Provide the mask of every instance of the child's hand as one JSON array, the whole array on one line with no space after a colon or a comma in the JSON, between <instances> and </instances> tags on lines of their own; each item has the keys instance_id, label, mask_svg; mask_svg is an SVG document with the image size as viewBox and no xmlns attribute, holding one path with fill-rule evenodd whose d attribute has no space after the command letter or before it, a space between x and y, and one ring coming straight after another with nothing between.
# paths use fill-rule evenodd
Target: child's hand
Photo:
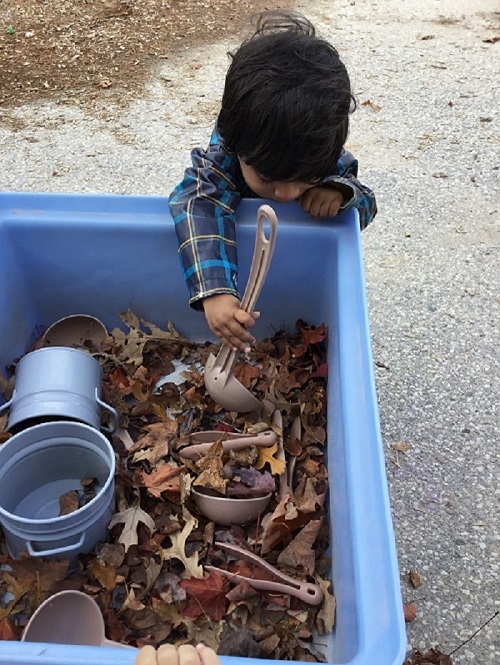
<instances>
[{"instance_id":1,"label":"child's hand","mask_svg":"<svg viewBox=\"0 0 500 665\"><path fill-rule=\"evenodd\" d=\"M344 201L344 197L341 191L331 186L316 186L309 189L300 196L298 201L303 210L314 218L321 217L334 216L338 214L340 208Z\"/></svg>"},{"instance_id":2,"label":"child's hand","mask_svg":"<svg viewBox=\"0 0 500 665\"><path fill-rule=\"evenodd\" d=\"M204 312L210 329L223 343L233 348L237 348L248 354L250 350L250 345L254 343L256 339L246 330L255 326L255 320L259 315L258 311L250 314L241 309L239 300L235 297L229 294L220 294L205 298L203 301Z\"/></svg>"},{"instance_id":3,"label":"child's hand","mask_svg":"<svg viewBox=\"0 0 500 665\"><path fill-rule=\"evenodd\" d=\"M160 646L157 650L151 646L146 646L140 649L135 661L135 665L220 665L220 660L213 649L200 644L195 647L188 645L182 645L178 649L173 645L164 644Z\"/></svg>"}]
</instances>

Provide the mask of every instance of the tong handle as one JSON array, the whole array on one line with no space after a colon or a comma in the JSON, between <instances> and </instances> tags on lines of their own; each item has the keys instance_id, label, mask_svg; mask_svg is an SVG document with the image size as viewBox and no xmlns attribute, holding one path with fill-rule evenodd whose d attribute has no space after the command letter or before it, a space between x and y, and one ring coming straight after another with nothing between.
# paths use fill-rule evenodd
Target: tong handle
<instances>
[{"instance_id":1,"label":"tong handle","mask_svg":"<svg viewBox=\"0 0 500 665\"><path fill-rule=\"evenodd\" d=\"M253 258L246 288L241 303L241 308L250 314L253 311L260 293L269 269L274 249L278 224L276 215L273 209L267 205L263 205L259 207L257 218L257 228ZM265 236L264 221L267 221L270 227L269 239Z\"/></svg>"},{"instance_id":2,"label":"tong handle","mask_svg":"<svg viewBox=\"0 0 500 665\"><path fill-rule=\"evenodd\" d=\"M269 206L265 204L259 207L257 217L257 227L254 251L249 277L241 303L241 308L249 313L253 311L261 291L270 266L276 239L278 222L274 210ZM240 351L223 344L215 360L215 366L220 368L221 373L225 372L228 378L232 374ZM264 223L265 219L269 223L270 231L269 239L265 236Z\"/></svg>"}]
</instances>

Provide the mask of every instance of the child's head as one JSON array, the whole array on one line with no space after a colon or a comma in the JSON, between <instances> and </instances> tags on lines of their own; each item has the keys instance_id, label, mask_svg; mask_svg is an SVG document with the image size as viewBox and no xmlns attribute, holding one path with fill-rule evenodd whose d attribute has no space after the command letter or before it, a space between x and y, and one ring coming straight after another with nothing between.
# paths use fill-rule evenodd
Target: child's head
<instances>
[{"instance_id":1,"label":"child's head","mask_svg":"<svg viewBox=\"0 0 500 665\"><path fill-rule=\"evenodd\" d=\"M291 12L276 11L262 13L257 19L256 32L235 51L227 74L218 125L218 129L228 149L239 157L242 167L249 167L250 176L261 177L263 185L268 181L295 182L310 185L330 174L339 158L348 134L349 114L354 105L348 74L334 47L316 35L313 25L301 15Z\"/></svg>"}]
</instances>

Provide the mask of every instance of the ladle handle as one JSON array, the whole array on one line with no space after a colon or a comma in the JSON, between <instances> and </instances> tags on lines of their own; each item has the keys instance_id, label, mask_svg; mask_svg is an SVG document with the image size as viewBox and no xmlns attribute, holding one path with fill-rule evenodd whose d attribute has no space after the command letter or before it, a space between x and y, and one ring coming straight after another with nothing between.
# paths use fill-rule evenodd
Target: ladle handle
<instances>
[{"instance_id":1,"label":"ladle handle","mask_svg":"<svg viewBox=\"0 0 500 665\"><path fill-rule=\"evenodd\" d=\"M244 294L241 303L241 308L250 314L253 311L259 296L270 266L275 244L278 224L276 215L273 209L269 206L265 204L259 207L257 218L257 227L254 252L248 280ZM264 224L266 220L270 228L269 238L266 238Z\"/></svg>"},{"instance_id":2,"label":"ladle handle","mask_svg":"<svg viewBox=\"0 0 500 665\"><path fill-rule=\"evenodd\" d=\"M272 431L266 431L252 437L247 437L222 441L222 444L224 452L241 450L253 445L259 447L268 447L273 445L276 440L276 434ZM186 446L178 454L185 459L197 459L207 453L214 444L215 441Z\"/></svg>"}]
</instances>

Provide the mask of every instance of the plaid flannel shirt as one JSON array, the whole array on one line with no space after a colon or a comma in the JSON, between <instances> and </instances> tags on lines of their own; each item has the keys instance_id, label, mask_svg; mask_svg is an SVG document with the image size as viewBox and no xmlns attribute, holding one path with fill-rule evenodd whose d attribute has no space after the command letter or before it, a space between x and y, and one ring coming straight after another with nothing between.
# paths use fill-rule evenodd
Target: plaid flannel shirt
<instances>
[{"instance_id":1,"label":"plaid flannel shirt","mask_svg":"<svg viewBox=\"0 0 500 665\"><path fill-rule=\"evenodd\" d=\"M187 169L183 179L170 195L169 206L174 222L179 245L180 262L190 295L189 304L199 310L202 299L210 295L226 293L239 297L237 285L238 265L235 222L235 212L242 198L256 198L244 181L238 159L227 151L219 134L215 128L208 149L196 148L191 152L192 166ZM358 210L361 229L365 228L375 215L377 210L373 192L357 180L358 162L349 152L344 151L337 163L335 171L322 181L321 185L337 186L344 194L353 193L342 206L341 212L355 206Z\"/></svg>"}]
</instances>

